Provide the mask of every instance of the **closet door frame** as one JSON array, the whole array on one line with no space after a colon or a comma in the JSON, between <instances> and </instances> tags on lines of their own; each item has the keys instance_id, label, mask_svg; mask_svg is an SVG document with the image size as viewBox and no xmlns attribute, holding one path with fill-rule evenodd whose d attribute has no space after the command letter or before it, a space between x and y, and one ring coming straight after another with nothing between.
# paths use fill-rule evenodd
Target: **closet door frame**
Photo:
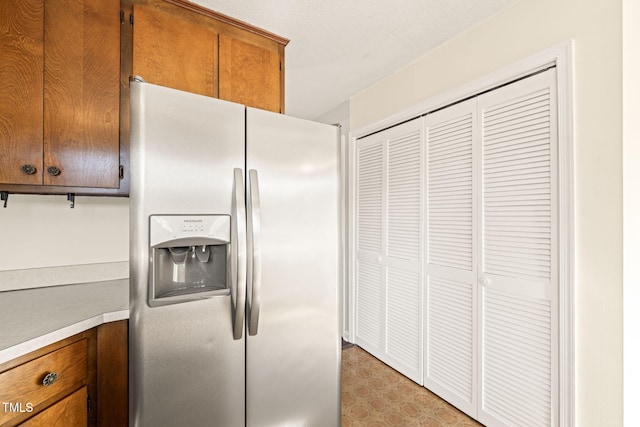
<instances>
[{"instance_id":1,"label":"closet door frame","mask_svg":"<svg viewBox=\"0 0 640 427\"><path fill-rule=\"evenodd\" d=\"M365 126L355 129L349 133L349 178L352 190L348 203L349 232L348 241L351 255L347 261L350 265L349 286L350 303L347 317L349 334L345 339L355 342L355 304L354 295L355 275L354 270L355 262L355 200L353 196L355 177L355 142L359 138L438 109L457 101L462 100L552 66L556 66L558 121L558 223L562 225L558 231L558 262L559 278L558 282L559 388L559 425L572 427L575 422L575 308L575 222L574 111L573 74L574 42L571 39L477 79L415 104Z\"/></svg>"}]
</instances>

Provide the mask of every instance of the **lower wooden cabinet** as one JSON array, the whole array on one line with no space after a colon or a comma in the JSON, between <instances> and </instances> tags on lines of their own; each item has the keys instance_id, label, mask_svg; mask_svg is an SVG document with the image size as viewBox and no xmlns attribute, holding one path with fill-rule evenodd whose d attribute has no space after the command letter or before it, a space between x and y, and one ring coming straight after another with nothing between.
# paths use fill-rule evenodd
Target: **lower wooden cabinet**
<instances>
[{"instance_id":1,"label":"lower wooden cabinet","mask_svg":"<svg viewBox=\"0 0 640 427\"><path fill-rule=\"evenodd\" d=\"M128 417L128 357L127 353L128 331L128 321L124 320L104 324L45 347L0 365L0 426L62 426L66 427L85 426L126 426Z\"/></svg>"}]
</instances>

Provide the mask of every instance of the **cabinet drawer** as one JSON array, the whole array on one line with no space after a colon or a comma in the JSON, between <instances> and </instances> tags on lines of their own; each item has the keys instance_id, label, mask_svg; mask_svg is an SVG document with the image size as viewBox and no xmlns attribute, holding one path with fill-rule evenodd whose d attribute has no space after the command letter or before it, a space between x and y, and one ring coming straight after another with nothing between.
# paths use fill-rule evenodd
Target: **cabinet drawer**
<instances>
[{"instance_id":1,"label":"cabinet drawer","mask_svg":"<svg viewBox=\"0 0 640 427\"><path fill-rule=\"evenodd\" d=\"M0 400L4 406L0 410L0 425L18 416L23 416L25 412L38 412L38 406L48 400L56 397L61 398L75 388L87 383L88 363L88 346L87 339L83 339L2 373L0 373ZM47 375L55 372L57 379L48 385L44 385L43 381Z\"/></svg>"},{"instance_id":2,"label":"cabinet drawer","mask_svg":"<svg viewBox=\"0 0 640 427\"><path fill-rule=\"evenodd\" d=\"M31 418L19 426L23 427L87 427L87 387L85 386L37 415Z\"/></svg>"}]
</instances>

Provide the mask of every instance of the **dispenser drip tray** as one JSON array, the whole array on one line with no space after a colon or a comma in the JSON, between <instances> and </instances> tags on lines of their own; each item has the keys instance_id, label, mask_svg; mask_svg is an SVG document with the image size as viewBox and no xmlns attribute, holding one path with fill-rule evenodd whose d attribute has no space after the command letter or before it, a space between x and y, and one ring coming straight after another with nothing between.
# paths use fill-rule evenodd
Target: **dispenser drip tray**
<instances>
[{"instance_id":1,"label":"dispenser drip tray","mask_svg":"<svg viewBox=\"0 0 640 427\"><path fill-rule=\"evenodd\" d=\"M210 284L194 285L184 286L184 284L176 284L173 288L163 293L156 295L156 298L165 298L189 294L204 292L210 292L223 290L227 289L225 284Z\"/></svg>"}]
</instances>

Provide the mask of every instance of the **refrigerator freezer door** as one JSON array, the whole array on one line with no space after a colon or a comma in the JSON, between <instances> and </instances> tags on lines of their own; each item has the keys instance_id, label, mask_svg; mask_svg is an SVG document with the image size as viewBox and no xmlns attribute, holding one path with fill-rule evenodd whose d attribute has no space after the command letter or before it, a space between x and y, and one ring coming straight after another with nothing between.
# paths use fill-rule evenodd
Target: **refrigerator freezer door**
<instances>
[{"instance_id":1,"label":"refrigerator freezer door","mask_svg":"<svg viewBox=\"0 0 640 427\"><path fill-rule=\"evenodd\" d=\"M131 128L130 261L131 275L130 314L130 426L245 426L244 389L245 341L233 338L233 281L238 277L232 270L228 275L229 291L223 295L156 307L149 307L147 300L149 253L149 215L227 215L235 218L232 208L235 168L240 168L240 187L244 168L244 107L214 99L144 83L131 82ZM231 229L232 249L234 233Z\"/></svg>"},{"instance_id":2,"label":"refrigerator freezer door","mask_svg":"<svg viewBox=\"0 0 640 427\"><path fill-rule=\"evenodd\" d=\"M295 425L330 427L340 425L340 349L338 295L339 203L339 185L338 132L335 127L311 122L264 111L247 108L247 170L256 169L259 186L261 281L257 296L259 303L256 334L247 336L247 426L272 426ZM250 172L247 199L252 200L252 176ZM255 202L248 206L247 216L251 218Z\"/></svg>"}]
</instances>

